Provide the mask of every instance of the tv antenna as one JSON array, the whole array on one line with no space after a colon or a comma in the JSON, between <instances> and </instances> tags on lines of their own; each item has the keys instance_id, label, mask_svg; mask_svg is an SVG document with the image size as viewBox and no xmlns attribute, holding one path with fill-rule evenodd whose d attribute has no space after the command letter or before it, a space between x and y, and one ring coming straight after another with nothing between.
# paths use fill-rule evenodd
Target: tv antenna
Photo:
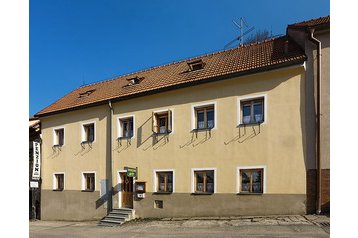
<instances>
[{"instance_id":1,"label":"tv antenna","mask_svg":"<svg viewBox=\"0 0 358 238\"><path fill-rule=\"evenodd\" d=\"M239 45L242 46L243 44L243 37L255 29L255 27L252 27L244 32L244 28L245 28L249 27L248 23L245 21L243 17L240 17L240 21L238 24L237 22L233 20L233 22L240 30L240 35L233 40L229 42L229 43L224 46L224 50L225 49L235 42L238 41L239 41Z\"/></svg>"}]
</instances>

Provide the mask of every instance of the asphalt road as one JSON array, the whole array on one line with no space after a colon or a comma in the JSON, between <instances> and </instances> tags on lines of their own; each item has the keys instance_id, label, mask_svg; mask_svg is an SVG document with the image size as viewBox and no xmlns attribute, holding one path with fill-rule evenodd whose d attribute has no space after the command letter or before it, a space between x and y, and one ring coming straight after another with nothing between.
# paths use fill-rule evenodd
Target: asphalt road
<instances>
[{"instance_id":1,"label":"asphalt road","mask_svg":"<svg viewBox=\"0 0 358 238\"><path fill-rule=\"evenodd\" d=\"M319 226L304 220L296 220L290 221L270 219L263 219L256 221L242 219L240 220L175 220L169 221L145 220L130 222L118 227L105 227L97 226L95 222L60 222L40 221L30 222L30 238L65 238L91 238L104 237L108 238L121 237L125 238L144 237L238 237L316 237L329 237L329 234Z\"/></svg>"}]
</instances>

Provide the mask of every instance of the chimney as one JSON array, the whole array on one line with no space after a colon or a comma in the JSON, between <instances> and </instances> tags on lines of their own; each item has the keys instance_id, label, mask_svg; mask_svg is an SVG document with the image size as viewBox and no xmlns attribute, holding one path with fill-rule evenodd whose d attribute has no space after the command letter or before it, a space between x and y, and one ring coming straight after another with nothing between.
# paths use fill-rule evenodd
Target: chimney
<instances>
[{"instance_id":1,"label":"chimney","mask_svg":"<svg viewBox=\"0 0 358 238\"><path fill-rule=\"evenodd\" d=\"M288 54L288 50L289 42L288 40L285 40L284 45L284 54L287 55Z\"/></svg>"}]
</instances>

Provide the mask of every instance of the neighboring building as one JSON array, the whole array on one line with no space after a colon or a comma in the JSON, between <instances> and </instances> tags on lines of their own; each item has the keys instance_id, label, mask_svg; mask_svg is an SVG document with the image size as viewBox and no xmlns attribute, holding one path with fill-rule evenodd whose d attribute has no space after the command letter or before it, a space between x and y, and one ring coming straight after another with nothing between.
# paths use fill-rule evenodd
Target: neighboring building
<instances>
[{"instance_id":1,"label":"neighboring building","mask_svg":"<svg viewBox=\"0 0 358 238\"><path fill-rule=\"evenodd\" d=\"M306 75L307 81L305 91L306 102L308 106L306 107L307 133L307 161L310 161L307 165L307 200L308 212L312 213L318 210L325 212L329 212L330 208L330 16L319 18L293 24L288 26L287 30L287 34L293 38L304 50L307 57L306 66ZM316 135L318 127L316 125L317 106L318 102L320 109L320 139L319 139L321 175L317 174L317 144L318 139ZM320 195L320 201L317 201L317 186L321 187ZM322 45L318 46L311 37L311 31L313 35ZM321 61L318 60L317 47L321 48ZM321 77L319 86L317 86L317 76ZM317 97L317 91L320 87L320 94L319 101ZM320 73L317 75L317 69L320 68ZM320 179L321 186L316 183ZM321 66L317 68L317 63Z\"/></svg>"},{"instance_id":2,"label":"neighboring building","mask_svg":"<svg viewBox=\"0 0 358 238\"><path fill-rule=\"evenodd\" d=\"M314 104L307 104L306 88L309 80L306 70L306 54L289 35L153 68L78 88L36 114L42 120L42 178L41 211L42 219L53 220L77 220L100 219L113 208L125 207L135 208L136 217L213 216L292 214L305 214L307 210L307 172L316 159L307 153L309 120L308 112L314 111ZM135 178L128 175L132 167L137 172ZM143 185L143 192L134 189L135 185Z\"/></svg>"},{"instance_id":3,"label":"neighboring building","mask_svg":"<svg viewBox=\"0 0 358 238\"><path fill-rule=\"evenodd\" d=\"M37 118L30 118L29 121L29 218L32 219L40 219L40 212L41 190L41 182L42 181L33 179L34 154L33 142L40 142L41 140L41 124L39 119Z\"/></svg>"}]
</instances>

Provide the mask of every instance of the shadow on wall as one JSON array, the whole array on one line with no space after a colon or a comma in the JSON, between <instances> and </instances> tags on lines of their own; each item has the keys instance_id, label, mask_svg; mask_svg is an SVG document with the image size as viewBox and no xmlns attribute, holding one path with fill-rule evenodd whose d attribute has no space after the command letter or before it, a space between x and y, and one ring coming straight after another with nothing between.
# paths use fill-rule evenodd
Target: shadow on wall
<instances>
[{"instance_id":1,"label":"shadow on wall","mask_svg":"<svg viewBox=\"0 0 358 238\"><path fill-rule=\"evenodd\" d=\"M243 143L247 140L254 138L256 136L261 133L261 124L256 124L258 125L250 125L238 126L237 128L237 132L238 134L231 139L223 143L226 145L227 145L233 142Z\"/></svg>"}]
</instances>

